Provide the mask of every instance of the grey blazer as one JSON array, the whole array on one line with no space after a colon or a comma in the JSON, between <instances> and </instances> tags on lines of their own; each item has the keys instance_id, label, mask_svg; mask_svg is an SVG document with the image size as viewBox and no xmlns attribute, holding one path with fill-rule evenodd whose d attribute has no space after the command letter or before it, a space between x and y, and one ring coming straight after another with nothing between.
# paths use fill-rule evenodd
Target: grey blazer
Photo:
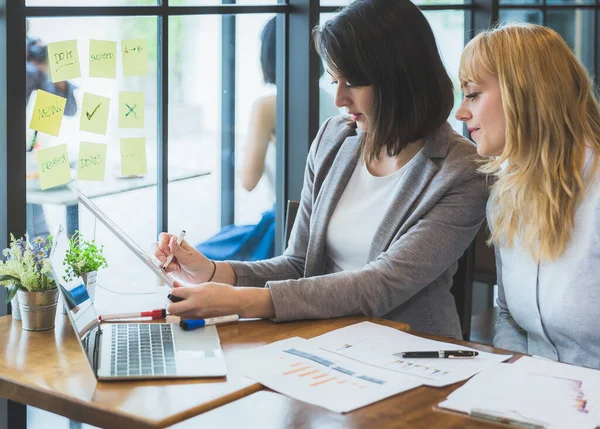
<instances>
[{"instance_id":1,"label":"grey blazer","mask_svg":"<svg viewBox=\"0 0 600 429\"><path fill-rule=\"evenodd\" d=\"M368 259L362 269L327 274L325 241L328 224L336 205L358 162L359 137L341 115L324 123L311 147L308 157L300 204L288 247L282 256L259 262L229 262L237 275L237 285L270 287L276 315L275 321L330 318L359 314L385 318L410 324L413 329L429 333L461 338L461 330L453 296L449 291L459 258L471 242L484 219L487 191L484 177L476 172L474 145L454 132L447 123L427 138L423 148L416 156L401 188L390 206L371 243ZM352 225L348 225L348 232L352 234Z\"/></svg>"}]
</instances>

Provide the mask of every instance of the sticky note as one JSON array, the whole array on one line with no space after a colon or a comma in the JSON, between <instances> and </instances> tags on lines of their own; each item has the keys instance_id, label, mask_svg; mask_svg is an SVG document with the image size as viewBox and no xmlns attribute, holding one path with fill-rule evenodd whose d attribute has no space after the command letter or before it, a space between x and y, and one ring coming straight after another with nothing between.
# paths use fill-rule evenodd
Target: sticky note
<instances>
[{"instance_id":1,"label":"sticky note","mask_svg":"<svg viewBox=\"0 0 600 429\"><path fill-rule=\"evenodd\" d=\"M116 78L116 63L117 42L113 41L98 40L92 39L90 41L89 56L89 71L90 77L103 78Z\"/></svg>"},{"instance_id":2,"label":"sticky note","mask_svg":"<svg viewBox=\"0 0 600 429\"><path fill-rule=\"evenodd\" d=\"M121 43L121 47L123 70L123 74L125 77L132 76L148 75L148 62L147 41L144 39L132 39L130 40L123 40Z\"/></svg>"},{"instance_id":3,"label":"sticky note","mask_svg":"<svg viewBox=\"0 0 600 429\"><path fill-rule=\"evenodd\" d=\"M80 130L102 135L106 135L109 112L110 100L109 98L89 93L84 93L80 118Z\"/></svg>"},{"instance_id":4,"label":"sticky note","mask_svg":"<svg viewBox=\"0 0 600 429\"><path fill-rule=\"evenodd\" d=\"M50 73L52 82L58 82L81 77L80 65L77 48L77 40L70 40L68 41L56 42L47 44L48 52L48 60L50 68Z\"/></svg>"},{"instance_id":5,"label":"sticky note","mask_svg":"<svg viewBox=\"0 0 600 429\"><path fill-rule=\"evenodd\" d=\"M62 185L71 181L71 176L66 144L62 144L37 151L38 170L39 174L41 191L43 190L57 186Z\"/></svg>"},{"instance_id":6,"label":"sticky note","mask_svg":"<svg viewBox=\"0 0 600 429\"><path fill-rule=\"evenodd\" d=\"M55 136L58 136L64 113L64 108L67 100L63 97L58 96L42 90L38 90L29 128Z\"/></svg>"},{"instance_id":7,"label":"sticky note","mask_svg":"<svg viewBox=\"0 0 600 429\"><path fill-rule=\"evenodd\" d=\"M121 91L119 94L119 128L144 128L144 92L131 92Z\"/></svg>"},{"instance_id":8,"label":"sticky note","mask_svg":"<svg viewBox=\"0 0 600 429\"><path fill-rule=\"evenodd\" d=\"M105 176L106 162L107 145L105 144L85 142L81 142L80 144L78 164L78 173L77 177L79 180L98 181L104 181Z\"/></svg>"},{"instance_id":9,"label":"sticky note","mask_svg":"<svg viewBox=\"0 0 600 429\"><path fill-rule=\"evenodd\" d=\"M146 153L145 138L122 138L120 142L121 164L121 176L142 175L147 174L146 157Z\"/></svg>"}]
</instances>

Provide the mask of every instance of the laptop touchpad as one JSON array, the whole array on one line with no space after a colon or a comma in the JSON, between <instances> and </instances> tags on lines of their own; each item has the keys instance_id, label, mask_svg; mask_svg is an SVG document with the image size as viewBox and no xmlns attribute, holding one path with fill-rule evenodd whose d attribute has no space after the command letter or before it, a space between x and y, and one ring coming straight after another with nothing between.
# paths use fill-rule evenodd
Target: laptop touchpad
<instances>
[{"instance_id":1,"label":"laptop touchpad","mask_svg":"<svg viewBox=\"0 0 600 429\"><path fill-rule=\"evenodd\" d=\"M185 331L177 325L173 325L173 333L175 345L176 358L184 358L188 357L192 358L205 357L222 357L222 352L220 348L220 343L216 327L213 325L203 327L189 331Z\"/></svg>"}]
</instances>

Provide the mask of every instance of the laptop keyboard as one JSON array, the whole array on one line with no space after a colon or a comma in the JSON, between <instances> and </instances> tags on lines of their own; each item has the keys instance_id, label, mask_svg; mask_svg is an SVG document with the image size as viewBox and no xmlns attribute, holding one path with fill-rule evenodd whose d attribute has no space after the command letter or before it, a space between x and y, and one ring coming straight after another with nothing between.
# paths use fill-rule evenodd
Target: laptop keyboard
<instances>
[{"instance_id":1,"label":"laptop keyboard","mask_svg":"<svg viewBox=\"0 0 600 429\"><path fill-rule=\"evenodd\" d=\"M170 324L131 324L111 324L112 333L111 350L111 376L160 375L167 375L176 374L173 337Z\"/></svg>"}]
</instances>

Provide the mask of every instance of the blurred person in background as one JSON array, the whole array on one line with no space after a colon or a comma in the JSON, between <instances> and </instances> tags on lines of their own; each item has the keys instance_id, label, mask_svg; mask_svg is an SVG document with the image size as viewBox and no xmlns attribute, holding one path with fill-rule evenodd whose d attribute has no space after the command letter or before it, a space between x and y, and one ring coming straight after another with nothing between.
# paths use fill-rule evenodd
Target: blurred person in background
<instances>
[{"instance_id":1,"label":"blurred person in background","mask_svg":"<svg viewBox=\"0 0 600 429\"><path fill-rule=\"evenodd\" d=\"M267 259L274 256L275 240L275 195L276 145L275 138L276 116L276 92L260 97L253 103L245 147L245 152L239 173L242 185L249 192L253 191L261 180L265 181L272 208L264 212L258 224L244 225L228 225L214 236L196 246L197 250L213 260L246 260L251 261ZM275 91L276 77L276 17L272 17L264 26L260 36L261 42L260 60L264 84L271 86ZM339 110L335 107L333 97L320 88L320 120L322 124L329 117L339 115ZM320 76L325 72L321 64Z\"/></svg>"}]
</instances>

